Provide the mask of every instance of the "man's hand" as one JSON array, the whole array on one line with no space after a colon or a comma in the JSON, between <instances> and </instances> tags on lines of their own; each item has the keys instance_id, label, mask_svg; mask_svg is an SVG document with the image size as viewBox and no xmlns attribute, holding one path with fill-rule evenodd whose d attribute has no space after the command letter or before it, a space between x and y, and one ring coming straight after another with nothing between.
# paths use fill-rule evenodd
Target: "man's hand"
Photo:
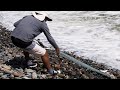
<instances>
[{"instance_id":1,"label":"man's hand","mask_svg":"<svg viewBox=\"0 0 120 90\"><path fill-rule=\"evenodd\" d=\"M60 49L58 48L54 49L56 50L56 53L59 58L60 56Z\"/></svg>"},{"instance_id":2,"label":"man's hand","mask_svg":"<svg viewBox=\"0 0 120 90\"><path fill-rule=\"evenodd\" d=\"M55 66L57 67L54 68L60 69L61 68L62 60L60 57L60 49L58 48L54 50L56 50L56 53L59 59L59 64Z\"/></svg>"}]
</instances>

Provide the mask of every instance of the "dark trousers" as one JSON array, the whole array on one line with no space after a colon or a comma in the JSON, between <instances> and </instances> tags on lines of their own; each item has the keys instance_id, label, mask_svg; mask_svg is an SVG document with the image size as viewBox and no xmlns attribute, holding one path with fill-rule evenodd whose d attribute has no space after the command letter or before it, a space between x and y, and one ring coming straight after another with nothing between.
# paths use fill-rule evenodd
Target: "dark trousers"
<instances>
[{"instance_id":1,"label":"dark trousers","mask_svg":"<svg viewBox=\"0 0 120 90\"><path fill-rule=\"evenodd\" d=\"M12 36L11 37L12 43L16 46L20 48L25 48L29 46L29 45L33 43L31 42L25 42L19 39Z\"/></svg>"}]
</instances>

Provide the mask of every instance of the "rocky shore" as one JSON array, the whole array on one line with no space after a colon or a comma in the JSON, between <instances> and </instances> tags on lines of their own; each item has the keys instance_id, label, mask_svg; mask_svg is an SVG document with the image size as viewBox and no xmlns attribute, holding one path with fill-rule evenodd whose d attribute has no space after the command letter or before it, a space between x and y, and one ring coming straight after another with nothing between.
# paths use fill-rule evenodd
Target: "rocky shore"
<instances>
[{"instance_id":1,"label":"rocky shore","mask_svg":"<svg viewBox=\"0 0 120 90\"><path fill-rule=\"evenodd\" d=\"M0 27L0 62L0 79L110 79L106 77L95 72L88 70L85 68L77 66L76 64L64 58L60 58L62 59L62 63L60 69L58 69L58 59L54 51L55 50L48 50L50 59L50 62L53 68L59 71L60 73L54 76L52 76L49 74L48 74L46 69L45 69L41 59L38 58L33 56L34 55L30 55L31 59L34 59L38 64L39 65L35 68L28 68L25 63L25 59L21 49L19 48L18 48L11 43L10 36L11 31L5 30L7 29L1 26ZM113 77L113 78L118 79L120 78L120 71L115 69L111 69L106 66L103 64L99 64L91 60L86 60L75 56L71 53L67 53L69 54L77 59L78 59L83 62L99 70L101 70L107 73Z\"/></svg>"}]
</instances>

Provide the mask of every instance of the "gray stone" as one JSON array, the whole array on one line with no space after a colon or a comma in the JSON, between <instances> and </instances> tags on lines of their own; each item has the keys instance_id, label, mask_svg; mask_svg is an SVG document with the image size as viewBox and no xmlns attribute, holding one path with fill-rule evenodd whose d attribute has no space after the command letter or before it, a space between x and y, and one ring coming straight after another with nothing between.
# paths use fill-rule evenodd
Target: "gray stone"
<instances>
[{"instance_id":1,"label":"gray stone","mask_svg":"<svg viewBox=\"0 0 120 90\"><path fill-rule=\"evenodd\" d=\"M2 58L5 60L3 61L8 61L8 57L6 56Z\"/></svg>"},{"instance_id":2,"label":"gray stone","mask_svg":"<svg viewBox=\"0 0 120 90\"><path fill-rule=\"evenodd\" d=\"M3 56L0 52L0 57L2 57Z\"/></svg>"},{"instance_id":3,"label":"gray stone","mask_svg":"<svg viewBox=\"0 0 120 90\"><path fill-rule=\"evenodd\" d=\"M82 77L85 79L89 79L89 77L84 74L82 74Z\"/></svg>"},{"instance_id":4,"label":"gray stone","mask_svg":"<svg viewBox=\"0 0 120 90\"><path fill-rule=\"evenodd\" d=\"M2 63L1 67L6 69L9 70L11 69L11 67L7 65L3 64Z\"/></svg>"},{"instance_id":5,"label":"gray stone","mask_svg":"<svg viewBox=\"0 0 120 90\"><path fill-rule=\"evenodd\" d=\"M12 54L13 53L12 49L9 49L9 53Z\"/></svg>"},{"instance_id":6,"label":"gray stone","mask_svg":"<svg viewBox=\"0 0 120 90\"><path fill-rule=\"evenodd\" d=\"M0 54L1 55L3 56L5 53L5 51L2 51Z\"/></svg>"},{"instance_id":7,"label":"gray stone","mask_svg":"<svg viewBox=\"0 0 120 90\"><path fill-rule=\"evenodd\" d=\"M69 79L69 76L67 75L64 77L67 79Z\"/></svg>"},{"instance_id":8,"label":"gray stone","mask_svg":"<svg viewBox=\"0 0 120 90\"><path fill-rule=\"evenodd\" d=\"M29 69L26 68L25 71L27 73L33 73L34 71L35 70Z\"/></svg>"},{"instance_id":9,"label":"gray stone","mask_svg":"<svg viewBox=\"0 0 120 90\"><path fill-rule=\"evenodd\" d=\"M9 59L12 59L12 55L10 54L8 54Z\"/></svg>"},{"instance_id":10,"label":"gray stone","mask_svg":"<svg viewBox=\"0 0 120 90\"><path fill-rule=\"evenodd\" d=\"M30 78L25 76L23 77L21 78L23 79L32 79Z\"/></svg>"},{"instance_id":11,"label":"gray stone","mask_svg":"<svg viewBox=\"0 0 120 90\"><path fill-rule=\"evenodd\" d=\"M21 57L21 55L15 55L15 57Z\"/></svg>"},{"instance_id":12,"label":"gray stone","mask_svg":"<svg viewBox=\"0 0 120 90\"><path fill-rule=\"evenodd\" d=\"M70 73L74 76L77 74L75 73L77 72L73 71Z\"/></svg>"},{"instance_id":13,"label":"gray stone","mask_svg":"<svg viewBox=\"0 0 120 90\"><path fill-rule=\"evenodd\" d=\"M16 70L20 72L24 72L24 71L21 67L20 69L16 68Z\"/></svg>"},{"instance_id":14,"label":"gray stone","mask_svg":"<svg viewBox=\"0 0 120 90\"><path fill-rule=\"evenodd\" d=\"M6 79L8 76L8 74L3 75L1 77L2 79Z\"/></svg>"},{"instance_id":15,"label":"gray stone","mask_svg":"<svg viewBox=\"0 0 120 90\"><path fill-rule=\"evenodd\" d=\"M14 74L13 76L11 73L10 78L14 78Z\"/></svg>"},{"instance_id":16,"label":"gray stone","mask_svg":"<svg viewBox=\"0 0 120 90\"><path fill-rule=\"evenodd\" d=\"M41 76L42 79L45 79L46 77L45 73L44 75L43 73Z\"/></svg>"},{"instance_id":17,"label":"gray stone","mask_svg":"<svg viewBox=\"0 0 120 90\"><path fill-rule=\"evenodd\" d=\"M32 73L28 72L25 76L29 78L32 78Z\"/></svg>"},{"instance_id":18,"label":"gray stone","mask_svg":"<svg viewBox=\"0 0 120 90\"><path fill-rule=\"evenodd\" d=\"M1 76L4 74L1 72L0 75Z\"/></svg>"},{"instance_id":19,"label":"gray stone","mask_svg":"<svg viewBox=\"0 0 120 90\"><path fill-rule=\"evenodd\" d=\"M23 78L17 77L13 78L16 79L21 79Z\"/></svg>"},{"instance_id":20,"label":"gray stone","mask_svg":"<svg viewBox=\"0 0 120 90\"><path fill-rule=\"evenodd\" d=\"M59 77L64 78L65 76L65 74L58 74Z\"/></svg>"},{"instance_id":21,"label":"gray stone","mask_svg":"<svg viewBox=\"0 0 120 90\"><path fill-rule=\"evenodd\" d=\"M37 76L36 72L33 72L32 75L32 79L37 79Z\"/></svg>"}]
</instances>

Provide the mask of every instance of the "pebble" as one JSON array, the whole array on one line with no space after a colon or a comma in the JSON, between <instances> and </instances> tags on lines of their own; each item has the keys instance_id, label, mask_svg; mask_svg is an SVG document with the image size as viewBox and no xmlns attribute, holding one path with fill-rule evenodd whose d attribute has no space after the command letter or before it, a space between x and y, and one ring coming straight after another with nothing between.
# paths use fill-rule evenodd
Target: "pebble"
<instances>
[{"instance_id":1,"label":"pebble","mask_svg":"<svg viewBox=\"0 0 120 90\"><path fill-rule=\"evenodd\" d=\"M69 79L69 76L67 75L64 77L67 79Z\"/></svg>"},{"instance_id":2,"label":"pebble","mask_svg":"<svg viewBox=\"0 0 120 90\"><path fill-rule=\"evenodd\" d=\"M37 79L37 76L36 72L33 72L32 75L32 79Z\"/></svg>"},{"instance_id":3,"label":"pebble","mask_svg":"<svg viewBox=\"0 0 120 90\"><path fill-rule=\"evenodd\" d=\"M7 65L3 64L2 63L1 67L9 70L11 69L11 67Z\"/></svg>"},{"instance_id":4,"label":"pebble","mask_svg":"<svg viewBox=\"0 0 120 90\"><path fill-rule=\"evenodd\" d=\"M4 73L0 73L0 76L4 75L2 74Z\"/></svg>"},{"instance_id":5,"label":"pebble","mask_svg":"<svg viewBox=\"0 0 120 90\"><path fill-rule=\"evenodd\" d=\"M4 61L8 61L8 57L6 56L2 59L4 59Z\"/></svg>"},{"instance_id":6,"label":"pebble","mask_svg":"<svg viewBox=\"0 0 120 90\"><path fill-rule=\"evenodd\" d=\"M21 78L23 79L32 79L30 78L25 76L23 77Z\"/></svg>"},{"instance_id":7,"label":"pebble","mask_svg":"<svg viewBox=\"0 0 120 90\"><path fill-rule=\"evenodd\" d=\"M60 65L55 64L54 68L56 69L60 69Z\"/></svg>"},{"instance_id":8,"label":"pebble","mask_svg":"<svg viewBox=\"0 0 120 90\"><path fill-rule=\"evenodd\" d=\"M1 77L2 79L6 79L8 76L8 74L3 75Z\"/></svg>"},{"instance_id":9,"label":"pebble","mask_svg":"<svg viewBox=\"0 0 120 90\"><path fill-rule=\"evenodd\" d=\"M25 76L29 78L32 78L32 72L31 74L30 72L25 75Z\"/></svg>"},{"instance_id":10,"label":"pebble","mask_svg":"<svg viewBox=\"0 0 120 90\"><path fill-rule=\"evenodd\" d=\"M64 78L65 76L65 74L58 74L59 77Z\"/></svg>"},{"instance_id":11,"label":"pebble","mask_svg":"<svg viewBox=\"0 0 120 90\"><path fill-rule=\"evenodd\" d=\"M12 59L12 55L10 54L8 54L9 59Z\"/></svg>"},{"instance_id":12,"label":"pebble","mask_svg":"<svg viewBox=\"0 0 120 90\"><path fill-rule=\"evenodd\" d=\"M13 76L11 73L10 78L14 78L14 74Z\"/></svg>"},{"instance_id":13,"label":"pebble","mask_svg":"<svg viewBox=\"0 0 120 90\"><path fill-rule=\"evenodd\" d=\"M40 76L44 79L46 78L46 75L44 74Z\"/></svg>"},{"instance_id":14,"label":"pebble","mask_svg":"<svg viewBox=\"0 0 120 90\"><path fill-rule=\"evenodd\" d=\"M112 73L108 72L105 73L107 74L113 79L117 79Z\"/></svg>"},{"instance_id":15,"label":"pebble","mask_svg":"<svg viewBox=\"0 0 120 90\"><path fill-rule=\"evenodd\" d=\"M15 55L16 59L17 58L21 57L21 55Z\"/></svg>"},{"instance_id":16,"label":"pebble","mask_svg":"<svg viewBox=\"0 0 120 90\"><path fill-rule=\"evenodd\" d=\"M60 74L62 72L59 70L57 70L58 74Z\"/></svg>"},{"instance_id":17,"label":"pebble","mask_svg":"<svg viewBox=\"0 0 120 90\"><path fill-rule=\"evenodd\" d=\"M15 69L15 70L21 72L21 73L25 71L21 68L20 69L16 68Z\"/></svg>"},{"instance_id":18,"label":"pebble","mask_svg":"<svg viewBox=\"0 0 120 90\"><path fill-rule=\"evenodd\" d=\"M5 51L2 51L0 54L0 55L4 56L5 55Z\"/></svg>"},{"instance_id":19,"label":"pebble","mask_svg":"<svg viewBox=\"0 0 120 90\"><path fill-rule=\"evenodd\" d=\"M35 71L31 69L27 69L26 67L25 72L27 73L31 73Z\"/></svg>"},{"instance_id":20,"label":"pebble","mask_svg":"<svg viewBox=\"0 0 120 90\"><path fill-rule=\"evenodd\" d=\"M89 77L84 74L82 74L82 77L85 79L89 79Z\"/></svg>"},{"instance_id":21,"label":"pebble","mask_svg":"<svg viewBox=\"0 0 120 90\"><path fill-rule=\"evenodd\" d=\"M18 77L14 77L14 79L23 79L19 77Z\"/></svg>"},{"instance_id":22,"label":"pebble","mask_svg":"<svg viewBox=\"0 0 120 90\"><path fill-rule=\"evenodd\" d=\"M73 71L72 70L71 75L75 76L77 74L75 73L77 72Z\"/></svg>"}]
</instances>

